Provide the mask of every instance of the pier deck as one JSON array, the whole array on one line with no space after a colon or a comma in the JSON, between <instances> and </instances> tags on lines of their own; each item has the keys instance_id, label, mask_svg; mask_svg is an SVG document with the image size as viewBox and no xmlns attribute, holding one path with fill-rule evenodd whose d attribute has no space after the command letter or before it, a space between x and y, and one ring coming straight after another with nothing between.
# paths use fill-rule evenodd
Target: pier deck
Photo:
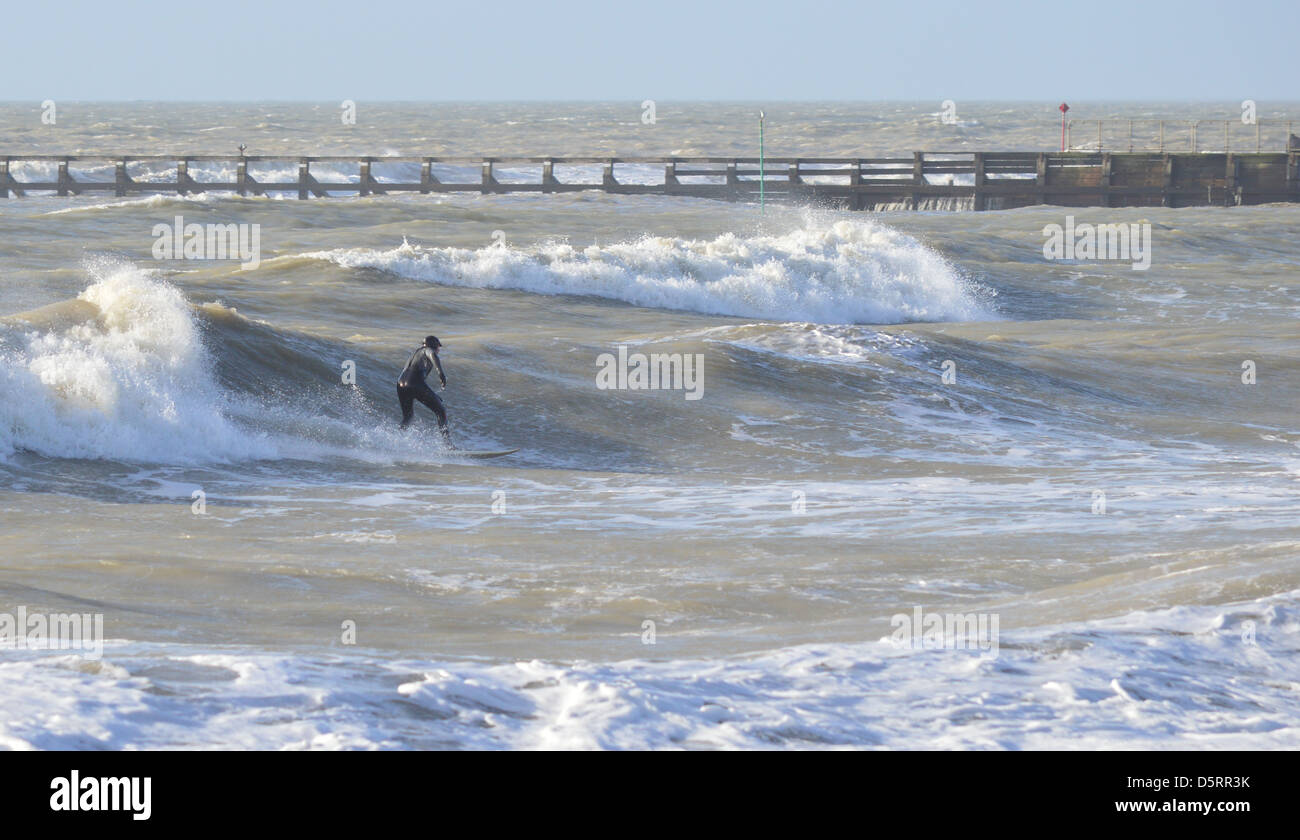
<instances>
[{"instance_id":1,"label":"pier deck","mask_svg":"<svg viewBox=\"0 0 1300 840\"><path fill-rule=\"evenodd\" d=\"M43 192L66 196L100 193L116 196L226 192L242 195L296 194L298 198L406 193L557 193L599 189L607 193L685 196L735 201L758 201L760 190L771 201L813 203L858 210L913 209L994 210L1041 204L1068 206L1227 206L1300 201L1300 151L1268 153L1034 152L918 152L898 158L764 158L744 157L474 157L222 155L15 155L0 157L0 197L17 197Z\"/></svg>"}]
</instances>

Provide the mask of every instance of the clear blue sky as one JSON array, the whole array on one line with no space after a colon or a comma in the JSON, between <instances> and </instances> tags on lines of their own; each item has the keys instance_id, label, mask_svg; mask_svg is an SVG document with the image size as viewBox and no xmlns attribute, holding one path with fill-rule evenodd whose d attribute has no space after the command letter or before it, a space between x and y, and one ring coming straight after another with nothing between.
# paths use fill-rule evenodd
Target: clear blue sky
<instances>
[{"instance_id":1,"label":"clear blue sky","mask_svg":"<svg viewBox=\"0 0 1300 840\"><path fill-rule=\"evenodd\" d=\"M73 2L14 0L4 5L0 100L424 100L883 100L1299 100L1300 96L1300 0L1129 0L1125 2L978 2L898 0L875 2L653 0L646 2L367 0L348 2Z\"/></svg>"}]
</instances>

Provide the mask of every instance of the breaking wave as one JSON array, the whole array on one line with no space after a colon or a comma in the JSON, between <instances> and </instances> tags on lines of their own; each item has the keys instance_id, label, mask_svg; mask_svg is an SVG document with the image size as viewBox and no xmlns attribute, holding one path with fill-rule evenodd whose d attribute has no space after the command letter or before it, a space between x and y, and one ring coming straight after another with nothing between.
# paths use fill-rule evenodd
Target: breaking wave
<instances>
[{"instance_id":1,"label":"breaking wave","mask_svg":"<svg viewBox=\"0 0 1300 840\"><path fill-rule=\"evenodd\" d=\"M981 320L994 317L981 300L981 290L939 254L913 238L873 221L841 220L826 224L811 224L782 235L746 236L728 233L709 241L659 237L581 248L559 241L523 248L494 245L480 249L428 248L406 242L390 250L358 248L314 252L300 255L350 268L369 268L449 286L518 290L549 295L591 295L647 307L722 315L827 324Z\"/></svg>"}]
</instances>

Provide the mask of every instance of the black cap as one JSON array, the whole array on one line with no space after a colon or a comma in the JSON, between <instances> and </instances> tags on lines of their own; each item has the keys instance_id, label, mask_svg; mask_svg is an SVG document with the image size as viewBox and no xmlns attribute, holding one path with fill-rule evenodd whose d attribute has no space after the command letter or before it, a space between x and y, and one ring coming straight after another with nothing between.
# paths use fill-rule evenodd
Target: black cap
<instances>
[{"instance_id":1,"label":"black cap","mask_svg":"<svg viewBox=\"0 0 1300 840\"><path fill-rule=\"evenodd\" d=\"M426 337L424 342L425 346L431 349L436 349L441 347L441 343L436 336L431 335Z\"/></svg>"}]
</instances>

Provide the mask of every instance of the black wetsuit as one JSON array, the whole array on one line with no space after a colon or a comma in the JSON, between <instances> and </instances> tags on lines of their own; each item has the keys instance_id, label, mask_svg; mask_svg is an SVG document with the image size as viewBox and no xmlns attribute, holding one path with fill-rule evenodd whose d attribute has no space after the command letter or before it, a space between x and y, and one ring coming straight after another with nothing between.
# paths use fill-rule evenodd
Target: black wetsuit
<instances>
[{"instance_id":1,"label":"black wetsuit","mask_svg":"<svg viewBox=\"0 0 1300 840\"><path fill-rule=\"evenodd\" d=\"M435 413L442 434L450 441L445 410L439 397L426 383L426 378L432 370L436 369L441 383L445 388L446 378L436 351L426 346L421 346L410 358L399 378L397 388L403 416L401 427L406 427L412 420L414 412L413 404L416 399Z\"/></svg>"}]
</instances>

